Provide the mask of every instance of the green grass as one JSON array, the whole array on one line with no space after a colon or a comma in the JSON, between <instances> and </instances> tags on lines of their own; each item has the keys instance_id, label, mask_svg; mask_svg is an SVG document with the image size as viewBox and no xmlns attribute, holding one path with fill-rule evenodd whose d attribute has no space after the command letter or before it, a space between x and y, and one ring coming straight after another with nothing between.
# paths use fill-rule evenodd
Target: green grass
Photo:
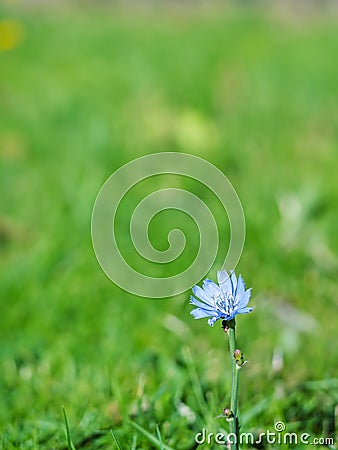
<instances>
[{"instance_id":1,"label":"green grass","mask_svg":"<svg viewBox=\"0 0 338 450\"><path fill-rule=\"evenodd\" d=\"M337 295L337 226L338 58L337 18L334 14L276 15L256 8L211 9L207 12L177 7L145 13L98 7L46 9L40 11L13 4L0 7L0 18L18 20L24 33L21 41L11 50L0 52L0 178L1 200L0 229L1 310L0 315L0 449L67 449L67 439L78 449L148 449L153 448L194 449L194 435L205 427L211 432L228 429L227 422L214 418L229 404L231 371L226 341L218 325L213 329L189 316L188 293L166 300L142 300L120 290L106 278L95 259L90 236L91 209L101 185L114 170L138 156L159 151L185 152L202 156L220 168L235 186L245 210L247 229L245 249L238 268L253 291L254 314L238 318L238 342L250 363L242 370L240 384L240 409L243 431L272 429L277 420L285 421L288 431L308 432L313 436L333 436L334 410L338 398L336 329ZM193 244L178 263L184 267L190 263L197 231L191 222L167 213L150 230L158 248L164 248L171 224L181 219ZM216 200L202 188L170 177L163 181L192 189L210 205L226 237L228 230ZM129 209L157 183L142 185L121 211L121 228L129 222ZM220 253L209 277L215 277L227 241L222 237ZM150 267L162 277L179 266ZM273 357L283 356L283 366L274 371ZM66 436L62 405L66 411L71 435ZM133 257L127 236L120 236L129 256Z\"/></svg>"}]
</instances>

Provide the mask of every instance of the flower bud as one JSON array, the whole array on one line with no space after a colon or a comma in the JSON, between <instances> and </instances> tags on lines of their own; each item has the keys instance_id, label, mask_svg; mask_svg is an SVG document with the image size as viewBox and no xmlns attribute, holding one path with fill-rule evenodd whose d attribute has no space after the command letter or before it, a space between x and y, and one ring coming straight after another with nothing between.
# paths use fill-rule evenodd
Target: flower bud
<instances>
[{"instance_id":1,"label":"flower bud","mask_svg":"<svg viewBox=\"0 0 338 450\"><path fill-rule=\"evenodd\" d=\"M242 350L236 349L234 352L234 358L238 367L241 367L244 363L244 357L241 351Z\"/></svg>"},{"instance_id":2,"label":"flower bud","mask_svg":"<svg viewBox=\"0 0 338 450\"><path fill-rule=\"evenodd\" d=\"M223 415L228 421L228 419L232 419L234 417L232 411L228 408L224 408L223 411Z\"/></svg>"},{"instance_id":3,"label":"flower bud","mask_svg":"<svg viewBox=\"0 0 338 450\"><path fill-rule=\"evenodd\" d=\"M236 360L238 360L242 358L242 354L241 350L237 349L234 351L234 356Z\"/></svg>"}]
</instances>

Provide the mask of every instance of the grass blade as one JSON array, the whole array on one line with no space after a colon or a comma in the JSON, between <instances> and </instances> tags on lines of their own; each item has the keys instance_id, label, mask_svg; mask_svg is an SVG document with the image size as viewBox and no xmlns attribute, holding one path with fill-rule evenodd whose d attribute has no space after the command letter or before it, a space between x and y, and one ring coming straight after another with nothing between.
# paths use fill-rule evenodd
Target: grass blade
<instances>
[{"instance_id":1,"label":"grass blade","mask_svg":"<svg viewBox=\"0 0 338 450\"><path fill-rule=\"evenodd\" d=\"M132 450L136 450L137 448L137 433L135 433L133 437L132 446Z\"/></svg>"},{"instance_id":2,"label":"grass blade","mask_svg":"<svg viewBox=\"0 0 338 450\"><path fill-rule=\"evenodd\" d=\"M76 450L76 449L72 441L70 436L70 432L69 425L66 412L64 406L62 406L63 413L66 429L67 444L68 450Z\"/></svg>"},{"instance_id":3,"label":"grass blade","mask_svg":"<svg viewBox=\"0 0 338 450\"><path fill-rule=\"evenodd\" d=\"M164 450L163 445L162 437L158 426L156 423L156 430L159 442L160 442L160 450Z\"/></svg>"},{"instance_id":4,"label":"grass blade","mask_svg":"<svg viewBox=\"0 0 338 450\"><path fill-rule=\"evenodd\" d=\"M117 437L112 429L111 428L110 432L113 438L118 449L118 450L122 450L121 444L120 443Z\"/></svg>"},{"instance_id":5,"label":"grass blade","mask_svg":"<svg viewBox=\"0 0 338 450\"><path fill-rule=\"evenodd\" d=\"M168 446L162 442L162 439L159 439L154 436L153 435L138 424L132 421L128 422L138 431L142 434L151 442L161 450L176 450L169 446Z\"/></svg>"},{"instance_id":6,"label":"grass blade","mask_svg":"<svg viewBox=\"0 0 338 450\"><path fill-rule=\"evenodd\" d=\"M188 375L191 381L192 386L198 407L205 418L210 420L211 418L209 409L204 397L203 390L199 378L198 374L194 365L193 359L189 347L184 347L182 352L185 363L188 371Z\"/></svg>"}]
</instances>

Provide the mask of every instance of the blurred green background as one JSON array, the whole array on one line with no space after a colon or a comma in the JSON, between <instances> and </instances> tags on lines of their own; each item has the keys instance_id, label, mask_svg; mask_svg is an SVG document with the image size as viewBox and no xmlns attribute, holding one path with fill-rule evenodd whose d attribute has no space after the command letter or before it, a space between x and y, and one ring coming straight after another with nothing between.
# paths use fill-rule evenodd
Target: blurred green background
<instances>
[{"instance_id":1,"label":"blurred green background","mask_svg":"<svg viewBox=\"0 0 338 450\"><path fill-rule=\"evenodd\" d=\"M231 379L226 340L218 324L213 329L189 316L188 293L166 300L140 299L118 289L101 271L91 246L90 227L91 210L101 185L115 169L139 156L160 151L186 152L208 159L228 176L240 196L246 215L247 239L238 270L253 289L254 314L238 318L238 341L249 362L241 374L240 407L243 431L273 431L275 421L283 420L288 431L308 432L313 436L334 436L338 390L337 367L337 230L338 50L338 12L331 2L258 3L180 2L131 3L48 3L9 1L0 6L0 179L1 197L0 230L1 280L0 347L0 447L4 449L66 449L62 404L67 412L72 438L77 449L117 448L109 430L114 429L123 449L162 448L143 431L157 439L156 424L165 443L173 449L194 449L194 435L205 427L211 432L229 429L225 420L214 418L228 405ZM166 244L167 228L162 236L160 222L153 234L159 248ZM196 230L189 221L184 232L193 236ZM128 223L130 211L126 205L124 221ZM208 204L209 196L201 190L200 194ZM208 276L215 278L217 263ZM171 226L169 211L163 220ZM180 263L187 265L189 251ZM158 275L166 274L166 266L162 266Z\"/></svg>"}]
</instances>

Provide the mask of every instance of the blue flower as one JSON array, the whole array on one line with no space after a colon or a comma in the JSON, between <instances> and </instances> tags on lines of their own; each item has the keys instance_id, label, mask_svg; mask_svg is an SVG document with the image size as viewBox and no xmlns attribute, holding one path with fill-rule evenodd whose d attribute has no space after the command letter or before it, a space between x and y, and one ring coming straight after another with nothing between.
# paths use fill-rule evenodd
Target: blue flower
<instances>
[{"instance_id":1,"label":"blue flower","mask_svg":"<svg viewBox=\"0 0 338 450\"><path fill-rule=\"evenodd\" d=\"M237 278L233 271L229 274L224 270L218 272L217 276L218 280L218 284L208 279L204 280L202 288L196 285L192 289L193 293L196 297L191 296L190 303L198 308L191 310L191 314L197 319L209 317L208 324L212 327L217 320L222 319L229 321L235 318L236 314L242 314L249 313L254 309L251 307L247 307L251 296L251 289L246 290L244 281L241 275ZM199 299L198 301L195 297Z\"/></svg>"}]
</instances>

